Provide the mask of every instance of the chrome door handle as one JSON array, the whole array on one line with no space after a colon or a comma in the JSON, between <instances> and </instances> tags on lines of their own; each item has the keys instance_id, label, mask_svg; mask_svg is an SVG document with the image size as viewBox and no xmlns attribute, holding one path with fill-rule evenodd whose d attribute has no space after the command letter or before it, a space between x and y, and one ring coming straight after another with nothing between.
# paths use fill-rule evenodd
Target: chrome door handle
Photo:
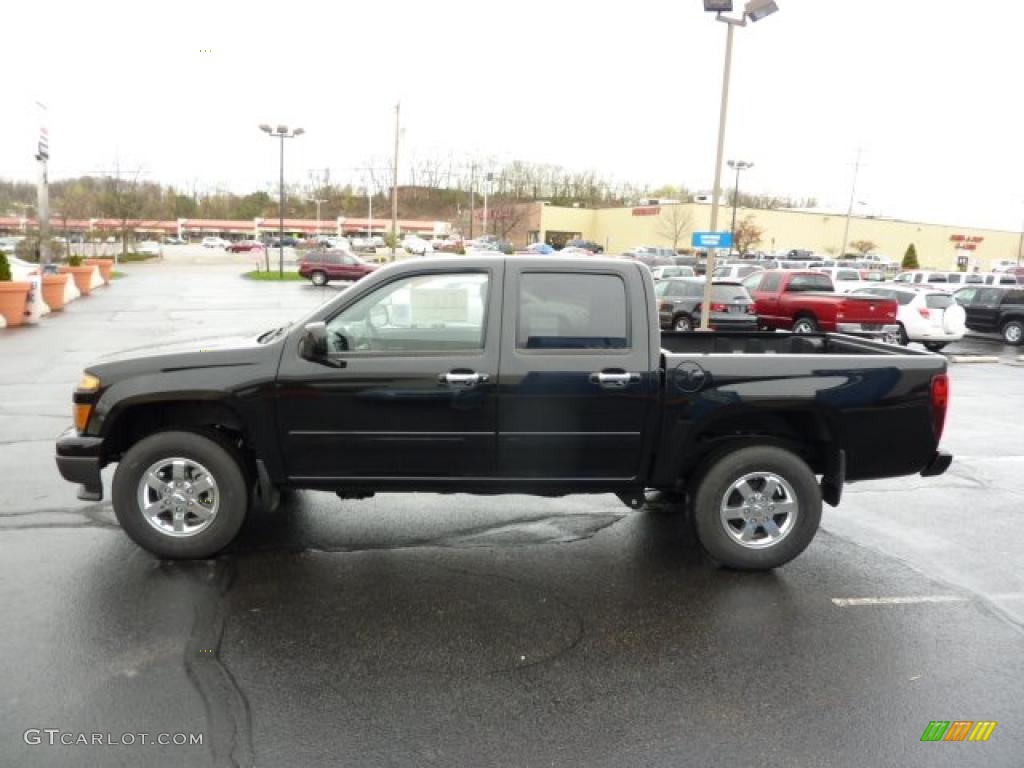
<instances>
[{"instance_id":1,"label":"chrome door handle","mask_svg":"<svg viewBox=\"0 0 1024 768\"><path fill-rule=\"evenodd\" d=\"M489 378L488 374L472 372L463 373L449 372L439 375L439 382L453 386L470 388L478 384L487 382Z\"/></svg>"},{"instance_id":2,"label":"chrome door handle","mask_svg":"<svg viewBox=\"0 0 1024 768\"><path fill-rule=\"evenodd\" d=\"M628 372L618 373L595 372L590 374L590 381L606 388L624 388L630 383L638 382L640 379L640 374Z\"/></svg>"}]
</instances>

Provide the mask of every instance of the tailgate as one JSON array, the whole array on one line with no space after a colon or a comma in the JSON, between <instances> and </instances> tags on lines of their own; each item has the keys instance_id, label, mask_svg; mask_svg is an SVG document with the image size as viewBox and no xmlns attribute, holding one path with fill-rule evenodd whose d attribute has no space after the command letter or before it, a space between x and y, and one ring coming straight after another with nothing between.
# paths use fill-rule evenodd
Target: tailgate
<instances>
[{"instance_id":1,"label":"tailgate","mask_svg":"<svg viewBox=\"0 0 1024 768\"><path fill-rule=\"evenodd\" d=\"M895 300L865 295L850 296L845 294L838 310L843 320L847 322L889 324L896 322L897 304Z\"/></svg>"}]
</instances>

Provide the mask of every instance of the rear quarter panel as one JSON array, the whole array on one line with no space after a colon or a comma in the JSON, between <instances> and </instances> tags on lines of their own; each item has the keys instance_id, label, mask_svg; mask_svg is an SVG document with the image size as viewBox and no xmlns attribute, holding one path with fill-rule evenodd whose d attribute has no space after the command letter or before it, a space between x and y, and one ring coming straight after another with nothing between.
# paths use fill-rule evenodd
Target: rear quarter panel
<instances>
[{"instance_id":1,"label":"rear quarter panel","mask_svg":"<svg viewBox=\"0 0 1024 768\"><path fill-rule=\"evenodd\" d=\"M930 386L933 375L946 371L945 359L935 355L881 351L876 354L665 354L666 376L663 421L653 485L662 487L696 464L708 450L706 439L727 422L742 432L744 424L762 424L780 415L795 423L811 425L822 445L833 445L846 451L846 477L848 481L916 474L928 464L938 446L931 421ZM692 372L697 366L705 374L696 392Z\"/></svg>"}]
</instances>

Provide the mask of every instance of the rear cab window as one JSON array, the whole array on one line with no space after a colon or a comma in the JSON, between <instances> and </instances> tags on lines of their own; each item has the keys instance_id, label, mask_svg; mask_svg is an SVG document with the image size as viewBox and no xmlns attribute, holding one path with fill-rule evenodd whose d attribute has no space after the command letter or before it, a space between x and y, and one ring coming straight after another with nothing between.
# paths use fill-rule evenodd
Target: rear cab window
<instances>
[{"instance_id":1,"label":"rear cab window","mask_svg":"<svg viewBox=\"0 0 1024 768\"><path fill-rule=\"evenodd\" d=\"M822 291L831 292L833 289L833 284L830 278L826 275L797 274L792 276L787 286L786 290L790 292L803 292Z\"/></svg>"},{"instance_id":2,"label":"rear cab window","mask_svg":"<svg viewBox=\"0 0 1024 768\"><path fill-rule=\"evenodd\" d=\"M521 350L602 350L627 349L630 344L628 316L628 297L625 283L620 275L612 274L525 272L520 276L516 341L516 347Z\"/></svg>"}]
</instances>

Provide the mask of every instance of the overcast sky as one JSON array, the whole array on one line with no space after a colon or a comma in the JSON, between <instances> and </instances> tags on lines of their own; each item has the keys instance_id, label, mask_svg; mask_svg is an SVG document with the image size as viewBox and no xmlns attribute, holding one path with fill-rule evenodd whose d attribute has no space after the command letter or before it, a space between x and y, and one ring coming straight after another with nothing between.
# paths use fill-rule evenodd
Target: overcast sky
<instances>
[{"instance_id":1,"label":"overcast sky","mask_svg":"<svg viewBox=\"0 0 1024 768\"><path fill-rule=\"evenodd\" d=\"M519 159L600 171L618 180L711 187L726 29L695 0L520 0L482 3L457 0L263 3L178 0L167 4L53 1L5 3L0 58L5 76L0 132L0 178L35 179L36 100L48 104L52 178L140 165L151 180L188 186L265 189L277 175L277 147L256 128L262 122L304 127L308 134L287 145L288 181L304 181L312 168L332 168L332 178L345 180L349 169L391 154L394 102L402 100L404 154ZM742 182L746 191L817 197L822 204L846 208L857 146L865 158L856 197L871 214L1019 230L1024 219L1024 156L1021 149L1024 4L1011 0L973 3L944 0L779 0L780 13L737 32L725 156L756 162Z\"/></svg>"}]
</instances>

